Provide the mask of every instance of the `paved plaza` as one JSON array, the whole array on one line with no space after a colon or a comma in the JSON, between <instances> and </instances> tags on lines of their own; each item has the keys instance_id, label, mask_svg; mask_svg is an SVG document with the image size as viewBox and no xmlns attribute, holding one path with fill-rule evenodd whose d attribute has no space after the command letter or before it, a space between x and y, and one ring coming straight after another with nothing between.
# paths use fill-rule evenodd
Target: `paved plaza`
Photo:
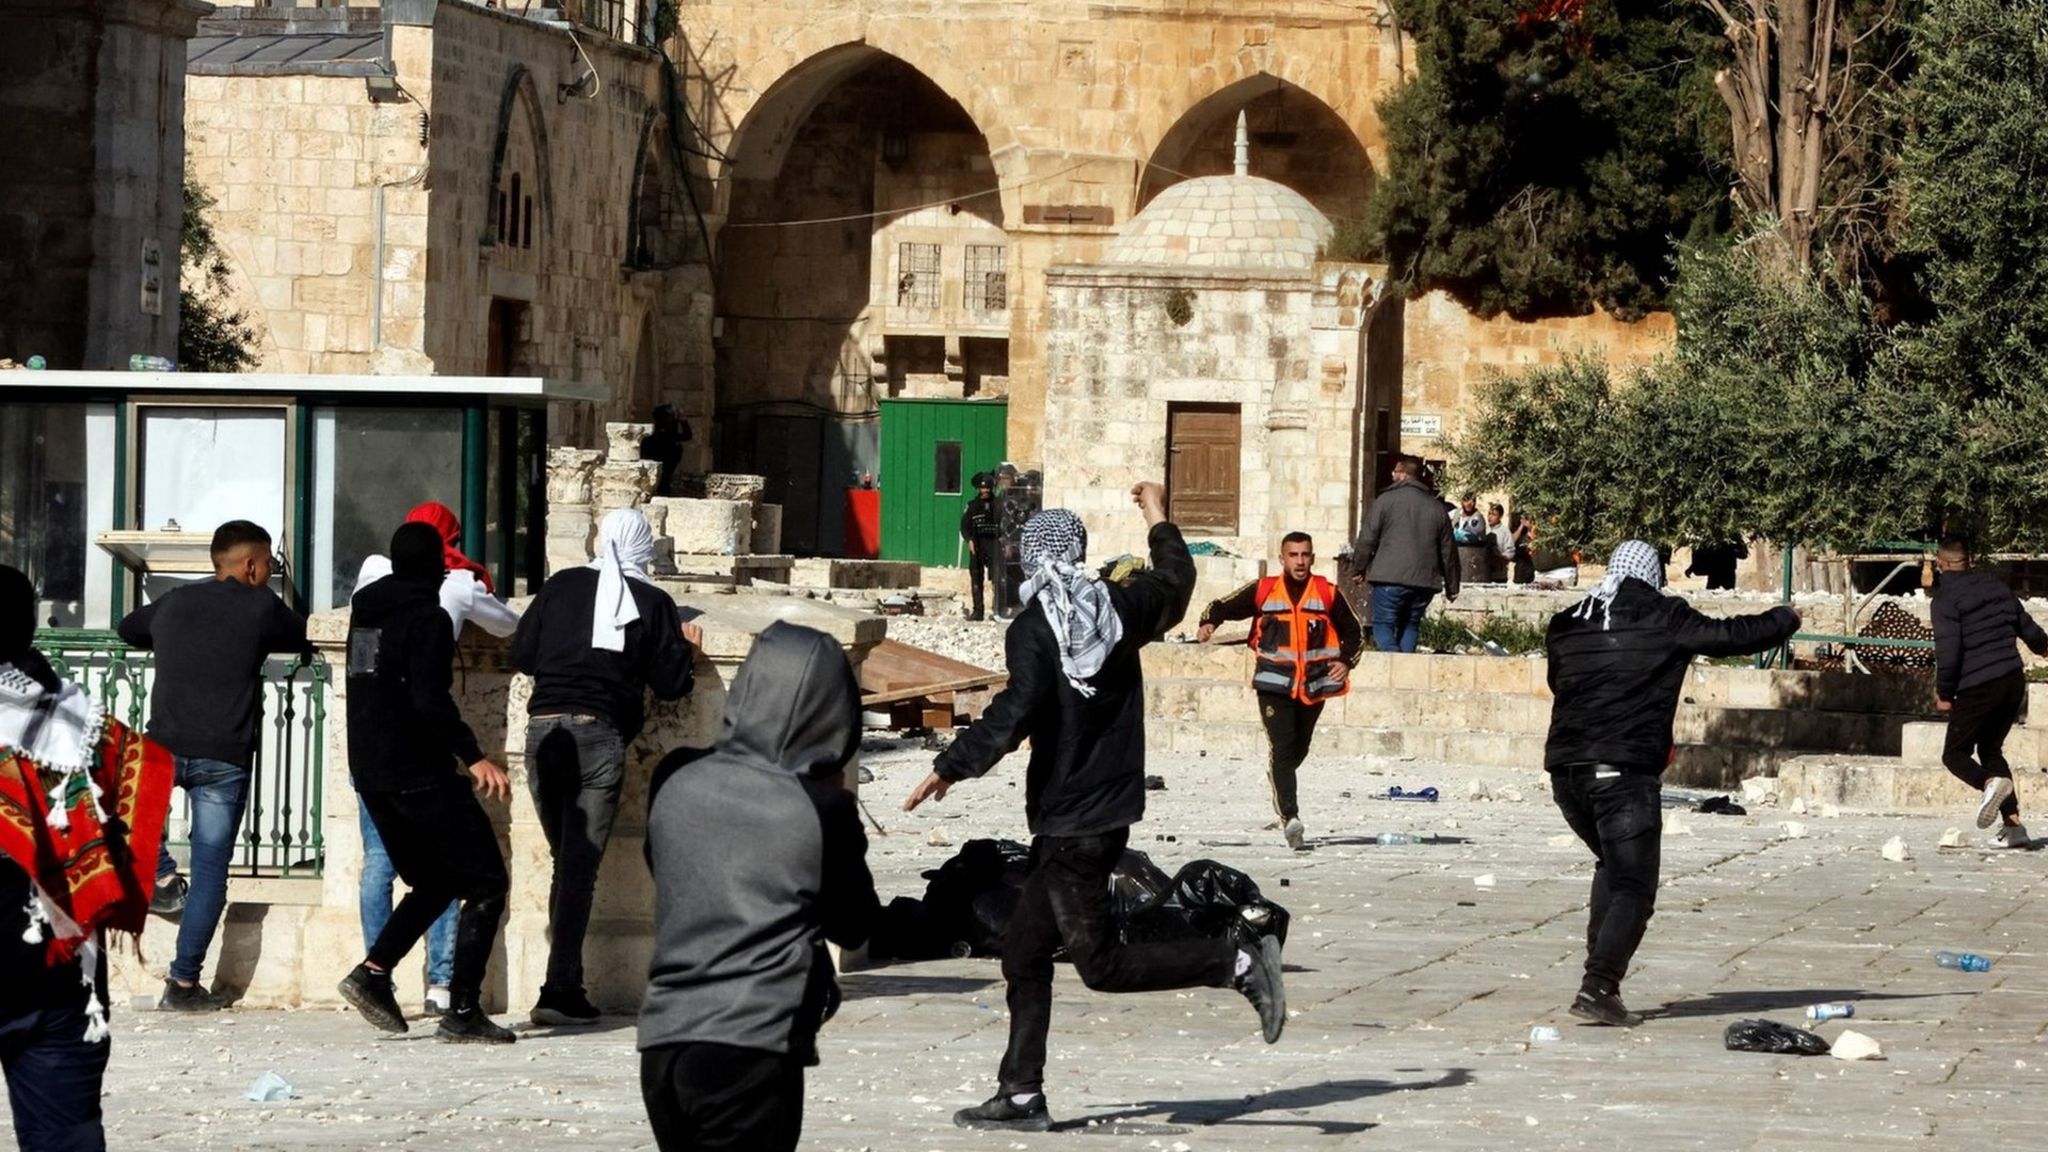
<instances>
[{"instance_id":1,"label":"paved plaza","mask_svg":"<svg viewBox=\"0 0 2048 1152\"><path fill-rule=\"evenodd\" d=\"M1578 980L1590 859L1564 831L1540 774L1484 776L1496 799L1469 800L1470 772L1410 762L1312 757L1301 784L1314 850L1296 856L1269 830L1261 766L1242 758L1152 764L1168 780L1132 840L1168 869L1207 855L1244 867L1295 914L1287 954L1292 1017L1280 1045L1261 1044L1250 1007L1234 993L1210 990L1121 997L1092 994L1061 969L1047 1088L1060 1131L1035 1137L965 1133L950 1126L951 1111L988 1095L1007 1026L995 960L946 960L850 974L845 1007L820 1038L824 1064L808 1080L807 1149L1048 1149L1079 1135L1091 1149L1734 1148L2017 1147L2048 1126L2048 1048L2039 1043L2048 1014L2048 934L2037 897L2048 856L1970 848L1938 849L1944 827L1967 823L1962 788L1953 814L1824 816L1759 807L1743 818L1682 813L1668 796L1662 903L1625 995L1655 1017L1635 1032L1581 1026L1563 1011ZM110 1146L117 1149L648 1148L629 1019L580 1033L529 1030L508 1050L442 1045L426 1034L386 1039L341 1011L237 1011L197 1018L119 1010L107 1096ZM878 779L862 791L889 834L872 839L871 859L885 897L922 892L920 876L972 836L1022 835L1022 756L908 819L897 806L930 757L907 749L869 755ZM1789 1023L1819 1000L1856 1000L1855 1027L1884 1044L1882 1063L1731 1053L1720 1042L1729 1021L1760 1013ZM1995 960L1988 974L1945 972L1930 957L1937 947L1973 948ZM241 1095L271 1069L293 1083L296 1099L259 1105ZM1391 784L1444 789L1435 806L1367 799ZM1441 843L1380 847L1370 836L1400 829L1436 833ZM1913 856L1891 863L1879 851L1895 835ZM1531 1046L1536 1025L1557 1026L1561 1040Z\"/></svg>"}]
</instances>

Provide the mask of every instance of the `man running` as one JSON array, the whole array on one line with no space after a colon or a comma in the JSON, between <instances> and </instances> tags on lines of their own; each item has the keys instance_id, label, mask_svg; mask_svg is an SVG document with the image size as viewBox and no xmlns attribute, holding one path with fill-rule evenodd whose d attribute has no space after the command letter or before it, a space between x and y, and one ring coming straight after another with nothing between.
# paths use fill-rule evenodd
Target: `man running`
<instances>
[{"instance_id":1,"label":"man running","mask_svg":"<svg viewBox=\"0 0 2048 1152\"><path fill-rule=\"evenodd\" d=\"M509 877L492 823L459 771L467 772L476 792L497 800L509 796L509 782L501 767L486 757L452 696L454 641L450 618L439 602L445 570L441 535L425 523L406 523L391 538L391 575L356 592L350 604L347 668L347 737L351 779L407 892L359 963L338 986L343 997L380 1031L403 1033L409 1028L392 991L391 973L453 900L460 900L448 1010L439 1017L438 1038L457 1043L512 1043L517 1037L484 1014L480 1005L481 986L506 905Z\"/></svg>"},{"instance_id":2,"label":"man running","mask_svg":"<svg viewBox=\"0 0 2048 1152\"><path fill-rule=\"evenodd\" d=\"M1663 595L1664 567L1653 545L1637 540L1621 544L1610 557L1605 579L1588 598L1554 616L1547 632L1548 679L1554 698L1545 758L1555 799L1569 827L1595 854L1584 978L1570 1013L1606 1025L1635 1026L1642 1018L1626 1009L1618 991L1654 909L1661 850L1661 773L1671 759L1675 715L1686 674L1695 656L1747 656L1783 643L1797 631L1800 616L1786 605L1755 615L1721 619L1706 617L1681 599Z\"/></svg>"},{"instance_id":3,"label":"man running","mask_svg":"<svg viewBox=\"0 0 2048 1152\"><path fill-rule=\"evenodd\" d=\"M1308 753L1313 732L1326 700L1348 693L1348 673L1362 651L1362 630L1348 602L1329 581L1312 573L1315 555L1311 536L1293 531L1281 539L1281 576L1255 580L1207 606L1200 617L1196 640L1207 643L1221 622L1254 619L1248 643L1257 655L1252 683L1269 743L1269 777L1273 801L1287 843L1296 852L1305 848L1305 829L1299 817L1296 772Z\"/></svg>"},{"instance_id":4,"label":"man running","mask_svg":"<svg viewBox=\"0 0 2048 1152\"><path fill-rule=\"evenodd\" d=\"M1267 936L1251 951L1225 939L1125 945L1112 918L1108 879L1144 809L1144 691L1139 649L1181 621L1194 583L1194 564L1179 530L1165 518L1163 487L1148 481L1131 490L1149 527L1151 565L1120 584L1105 584L1084 567L1087 533L1078 517L1063 508L1039 512L1024 527L1020 549L1026 577L1018 598L1025 605L1005 635L1008 683L981 717L949 746L905 801L905 811L944 797L953 783L982 775L1028 738L1032 744L1026 782L1026 815L1034 837L1030 870L1006 933L1003 963L1011 1017L1009 1041L994 1097L955 1114L955 1124L968 1128L1043 1131L1051 1126L1043 1084L1051 1009L1054 954L1063 943L1083 983L1099 992L1135 992L1207 986L1236 988L1257 1008L1266 1042L1277 1042L1286 1019L1279 942Z\"/></svg>"},{"instance_id":5,"label":"man running","mask_svg":"<svg viewBox=\"0 0 2048 1152\"><path fill-rule=\"evenodd\" d=\"M1942 758L1944 767L1982 796L1975 818L1979 829L2000 823L1995 842L2005 847L2030 847L2031 839L2020 819L2019 804L2003 745L2026 699L2026 681L2014 641L2023 642L2038 655L2048 656L2048 634L2033 620L2011 590L1988 572L1972 571L1968 549L1960 539L1944 539L1936 554L1938 576L1932 599L1931 618L1936 644L1936 708L1950 717Z\"/></svg>"}]
</instances>

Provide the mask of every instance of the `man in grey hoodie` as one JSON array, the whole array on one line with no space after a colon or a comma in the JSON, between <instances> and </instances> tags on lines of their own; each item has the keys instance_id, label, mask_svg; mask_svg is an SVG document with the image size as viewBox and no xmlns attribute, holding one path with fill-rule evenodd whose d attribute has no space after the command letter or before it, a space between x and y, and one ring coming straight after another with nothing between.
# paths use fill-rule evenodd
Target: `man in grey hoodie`
<instances>
[{"instance_id":1,"label":"man in grey hoodie","mask_svg":"<svg viewBox=\"0 0 2048 1152\"><path fill-rule=\"evenodd\" d=\"M660 1149L736 1148L774 1152L796 1148L800 1133L804 1066L817 1064L816 1032L838 1004L838 991L826 940L850 948L865 943L879 912L855 797L842 780L859 747L858 688L839 645L823 633L779 621L762 632L734 679L718 743L710 750L678 749L659 765L652 784L646 851L656 887L654 952L638 1029L643 1095Z\"/></svg>"}]
</instances>

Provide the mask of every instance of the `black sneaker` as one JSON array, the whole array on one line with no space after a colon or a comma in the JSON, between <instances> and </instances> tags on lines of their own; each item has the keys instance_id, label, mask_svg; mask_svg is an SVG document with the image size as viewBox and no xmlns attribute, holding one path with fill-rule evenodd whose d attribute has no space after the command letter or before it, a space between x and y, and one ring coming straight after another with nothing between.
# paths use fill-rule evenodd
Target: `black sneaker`
<instances>
[{"instance_id":1,"label":"black sneaker","mask_svg":"<svg viewBox=\"0 0 2048 1152\"><path fill-rule=\"evenodd\" d=\"M174 873L171 877L160 879L155 885L149 909L149 913L174 921L180 919L186 904L189 885L187 878Z\"/></svg>"},{"instance_id":2,"label":"black sneaker","mask_svg":"<svg viewBox=\"0 0 2048 1152\"><path fill-rule=\"evenodd\" d=\"M405 1034L409 1029L393 991L389 974L376 972L360 963L337 985L340 995L371 1024L381 1031Z\"/></svg>"},{"instance_id":3,"label":"black sneaker","mask_svg":"<svg viewBox=\"0 0 2048 1152\"><path fill-rule=\"evenodd\" d=\"M1050 1129L1051 1123L1045 1094L1035 1093L1028 1104L1018 1106L1009 1094L999 1092L981 1104L958 1111L953 1118L956 1126L969 1129L1044 1132Z\"/></svg>"},{"instance_id":4,"label":"black sneaker","mask_svg":"<svg viewBox=\"0 0 2048 1152\"><path fill-rule=\"evenodd\" d=\"M1233 986L1250 1001L1258 1013L1265 1042L1272 1045L1280 1038L1286 1021L1286 999L1282 974L1281 945L1275 937L1265 935L1254 946L1246 949L1251 958L1250 966L1233 980Z\"/></svg>"},{"instance_id":5,"label":"black sneaker","mask_svg":"<svg viewBox=\"0 0 2048 1152\"><path fill-rule=\"evenodd\" d=\"M514 1032L495 1023L479 1008L471 1006L464 1008L451 1008L441 1016L436 1035L442 1042L482 1044L512 1044L517 1038Z\"/></svg>"},{"instance_id":6,"label":"black sneaker","mask_svg":"<svg viewBox=\"0 0 2048 1152\"><path fill-rule=\"evenodd\" d=\"M1570 1015L1605 1025L1619 1027L1634 1027L1643 1023L1643 1016L1628 1010L1616 992L1597 992L1582 990L1578 994L1569 1009Z\"/></svg>"},{"instance_id":7,"label":"black sneaker","mask_svg":"<svg viewBox=\"0 0 2048 1152\"><path fill-rule=\"evenodd\" d=\"M544 989L528 1016L535 1025L555 1027L596 1024L602 1013L589 1003L581 988L569 994Z\"/></svg>"},{"instance_id":8,"label":"black sneaker","mask_svg":"<svg viewBox=\"0 0 2048 1152\"><path fill-rule=\"evenodd\" d=\"M167 979L158 1004L158 1011L187 1012L209 1012L218 1011L226 1007L223 1000L196 983L189 986L179 984L176 980Z\"/></svg>"}]
</instances>

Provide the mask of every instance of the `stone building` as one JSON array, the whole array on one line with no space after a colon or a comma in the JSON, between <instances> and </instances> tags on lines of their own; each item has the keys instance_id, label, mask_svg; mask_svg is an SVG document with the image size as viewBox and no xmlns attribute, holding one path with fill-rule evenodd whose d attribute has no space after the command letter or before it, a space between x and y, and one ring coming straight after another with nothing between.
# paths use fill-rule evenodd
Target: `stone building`
<instances>
[{"instance_id":1,"label":"stone building","mask_svg":"<svg viewBox=\"0 0 2048 1152\"><path fill-rule=\"evenodd\" d=\"M1097 387L1058 362L1064 304L1055 287L1081 274L1051 270L1117 263L1108 250L1143 211L1186 180L1230 174L1236 121L1247 120L1252 171L1295 192L1342 231L1357 217L1388 157L1375 103L1407 74L1410 51L1385 4L1308 0L987 0L950 6L889 0L704 0L681 7L677 51L689 75L695 119L705 131L714 265L720 466L769 476L772 497L796 509L787 487L830 489L850 481L884 399L901 395L1007 395L1009 458L1059 483L1074 436L1053 426L1076 411L1075 389ZM1669 343L1668 316L1630 325L1599 314L1532 325L1475 319L1442 295L1373 313L1374 381L1397 398L1372 444L1435 457L1470 407L1470 389L1489 369L1556 359L1573 346L1601 347L1614 357L1644 356ZM1306 304L1284 335L1302 348L1317 341ZM792 542L830 538L793 521L784 530ZM1160 422L1140 459L1165 452ZM1311 440L1350 431L1309 427ZM880 476L886 519L892 478Z\"/></svg>"},{"instance_id":2,"label":"stone building","mask_svg":"<svg viewBox=\"0 0 2048 1152\"><path fill-rule=\"evenodd\" d=\"M547 4L522 14L465 0L385 0L379 8L224 8L204 24L189 53L186 125L192 174L219 201L214 221L233 268L234 296L251 313L263 371L312 374L383 373L536 377L602 385L611 398L601 405L554 406L549 440L595 446L607 421L646 419L655 405L669 403L707 433L687 446L684 471L709 469L711 297L703 231L685 175L696 135L686 127L660 52L644 46L623 5L586 4L574 23Z\"/></svg>"},{"instance_id":3,"label":"stone building","mask_svg":"<svg viewBox=\"0 0 2048 1152\"><path fill-rule=\"evenodd\" d=\"M198 19L212 8L198 0L103 0L88 5L62 0L23 0L9 5L0 52L8 83L0 87L0 143L11 160L0 183L0 268L0 356L23 361L40 354L53 369L122 367L133 354L172 356L176 351L182 158L179 128L186 94L181 61Z\"/></svg>"}]
</instances>

